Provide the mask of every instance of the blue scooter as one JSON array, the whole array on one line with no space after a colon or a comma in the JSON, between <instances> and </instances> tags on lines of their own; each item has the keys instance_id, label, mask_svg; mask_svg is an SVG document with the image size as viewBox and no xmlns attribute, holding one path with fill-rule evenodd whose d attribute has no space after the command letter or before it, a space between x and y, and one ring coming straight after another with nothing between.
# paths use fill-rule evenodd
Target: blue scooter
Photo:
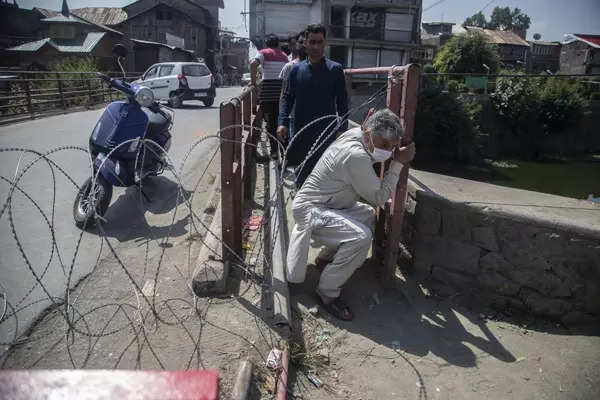
<instances>
[{"instance_id":1,"label":"blue scooter","mask_svg":"<svg viewBox=\"0 0 600 400\"><path fill-rule=\"evenodd\" d=\"M128 99L124 101L115 101L108 105L93 130L89 142L89 148L93 163L93 175L85 181L77 195L73 207L73 215L76 225L83 229L95 223L95 217L104 215L110 203L114 186L126 187L138 185L147 177L156 176L162 173L168 164L166 154L171 144L171 131L174 121L174 112L169 108L155 102L152 90L146 87L127 83L121 61L127 54L127 50L121 43L113 47L113 52L124 76L122 80L97 73L98 77L108 83L109 86L127 95Z\"/></svg>"}]
</instances>

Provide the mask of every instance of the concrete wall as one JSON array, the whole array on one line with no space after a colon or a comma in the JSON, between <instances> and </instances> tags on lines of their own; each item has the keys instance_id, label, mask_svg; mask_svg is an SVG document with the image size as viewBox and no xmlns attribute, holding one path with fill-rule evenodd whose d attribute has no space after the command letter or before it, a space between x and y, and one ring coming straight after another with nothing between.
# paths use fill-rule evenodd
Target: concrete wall
<instances>
[{"instance_id":1,"label":"concrete wall","mask_svg":"<svg viewBox=\"0 0 600 400\"><path fill-rule=\"evenodd\" d=\"M411 183L408 215L405 220L412 239L409 245L412 251L415 271L421 279L442 282L454 290L472 292L484 301L497 307L522 311L571 323L595 321L600 317L600 225L577 221L585 220L585 212L599 212L600 208L589 203L514 189L495 187L487 191L491 185L438 175L440 184L434 174L427 174L416 180L421 187ZM444 186L450 191L462 192L469 197L488 197L486 201L467 202L451 200L431 191L429 184L444 193ZM542 203L545 211L528 215L527 208ZM503 192L505 200L503 208L494 206ZM552 198L556 198L556 213L552 211ZM528 206L518 204L529 197ZM574 218L568 218L570 208ZM449 197L461 196L449 193ZM430 181L425 186L422 181ZM578 207L571 206L577 202Z\"/></svg>"}]
</instances>

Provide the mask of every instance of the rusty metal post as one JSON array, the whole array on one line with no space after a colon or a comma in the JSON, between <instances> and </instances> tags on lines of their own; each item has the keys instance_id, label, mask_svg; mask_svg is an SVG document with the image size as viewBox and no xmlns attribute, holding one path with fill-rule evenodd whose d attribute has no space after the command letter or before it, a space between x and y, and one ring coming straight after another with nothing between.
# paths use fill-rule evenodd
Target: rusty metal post
<instances>
[{"instance_id":1,"label":"rusty metal post","mask_svg":"<svg viewBox=\"0 0 600 400\"><path fill-rule=\"evenodd\" d=\"M397 264L397 259L402 233L402 228L407 189L408 175L410 164L405 164L400 176L394 197L392 201L391 214L387 238L383 268L381 276L383 284L387 286L393 283ZM399 111L399 115L405 132L402 142L403 145L411 143L413 135L415 117L418 98L418 87L419 83L420 69L417 65L413 64L403 71L403 84L401 87L401 97L397 95L397 86L388 87L388 107L395 112Z\"/></svg>"},{"instance_id":2,"label":"rusty metal post","mask_svg":"<svg viewBox=\"0 0 600 400\"><path fill-rule=\"evenodd\" d=\"M252 112L251 107L251 92L246 94L242 100L243 120L244 127L243 132L245 132L243 159L243 169L244 199L249 201L252 197L252 180L254 146L251 124L251 116Z\"/></svg>"},{"instance_id":3,"label":"rusty metal post","mask_svg":"<svg viewBox=\"0 0 600 400\"><path fill-rule=\"evenodd\" d=\"M58 71L56 74L58 89L60 97L61 102L63 109L67 109L66 105L63 92L63 87L62 82L60 78L60 74Z\"/></svg>"},{"instance_id":4,"label":"rusty metal post","mask_svg":"<svg viewBox=\"0 0 600 400\"><path fill-rule=\"evenodd\" d=\"M88 107L91 107L93 103L92 96L92 92L91 79L87 79L88 95Z\"/></svg>"},{"instance_id":5,"label":"rusty metal post","mask_svg":"<svg viewBox=\"0 0 600 400\"><path fill-rule=\"evenodd\" d=\"M349 104L351 99L352 93L352 75L350 74L345 74L345 82L347 93Z\"/></svg>"},{"instance_id":6,"label":"rusty metal post","mask_svg":"<svg viewBox=\"0 0 600 400\"><path fill-rule=\"evenodd\" d=\"M31 95L31 91L29 85L29 81L26 80L24 83L24 88L26 95L27 108L28 112L33 119L33 111Z\"/></svg>"},{"instance_id":7,"label":"rusty metal post","mask_svg":"<svg viewBox=\"0 0 600 400\"><path fill-rule=\"evenodd\" d=\"M241 201L239 198L239 164L235 162L234 157L235 150L234 147L235 130L231 127L235 122L235 107L232 102L221 103L220 110L220 115L221 141L220 145L221 157L221 183L222 191L221 196L222 218L222 235L223 245L222 252L224 261L232 261L234 258L231 252L232 251L241 256L242 245L241 236ZM232 250L230 251L227 246Z\"/></svg>"}]
</instances>

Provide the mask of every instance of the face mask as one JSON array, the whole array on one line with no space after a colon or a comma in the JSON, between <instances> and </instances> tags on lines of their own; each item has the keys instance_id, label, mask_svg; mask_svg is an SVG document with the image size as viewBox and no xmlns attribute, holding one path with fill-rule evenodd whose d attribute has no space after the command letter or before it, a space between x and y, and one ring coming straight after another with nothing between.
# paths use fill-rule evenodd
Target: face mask
<instances>
[{"instance_id":1,"label":"face mask","mask_svg":"<svg viewBox=\"0 0 600 400\"><path fill-rule=\"evenodd\" d=\"M388 160L392 155L392 151L389 151L375 147L373 153L371 153L371 155L376 162L382 162Z\"/></svg>"},{"instance_id":2,"label":"face mask","mask_svg":"<svg viewBox=\"0 0 600 400\"><path fill-rule=\"evenodd\" d=\"M392 151L385 150L374 146L372 139L372 138L369 134L369 137L370 143L374 150L370 153L375 162L383 162L389 159L392 155Z\"/></svg>"}]
</instances>

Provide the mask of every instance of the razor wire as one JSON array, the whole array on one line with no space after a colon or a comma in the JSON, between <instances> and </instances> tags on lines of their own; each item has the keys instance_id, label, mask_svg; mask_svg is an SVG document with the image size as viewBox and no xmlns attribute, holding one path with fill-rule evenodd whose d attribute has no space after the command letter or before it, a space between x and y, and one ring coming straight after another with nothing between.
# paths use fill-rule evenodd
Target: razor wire
<instances>
[{"instance_id":1,"label":"razor wire","mask_svg":"<svg viewBox=\"0 0 600 400\"><path fill-rule=\"evenodd\" d=\"M101 257L105 248L127 278L137 303L107 301L83 311L78 305L81 294L73 298L72 278L84 236L93 234L82 229L76 240L71 260L64 259L55 230L55 217L57 206L57 176L63 176L77 192L82 190L73 177L51 157L61 152L81 152L87 156L92 175L90 184L93 189L103 165L115 152L135 141L139 142L135 161L136 171L139 161L143 167L147 150L155 157L163 156L167 162L166 169L175 180L177 188L175 203L166 234L161 238L154 237L150 226L146 226L143 279L150 263L149 252L152 243L160 247L152 281L157 282L165 262L169 257L167 250L179 208L183 207L190 226L204 246L215 256L220 256L219 250L206 246L209 234L235 258L231 265L241 271L249 284L246 290L253 286L260 292L265 289L270 290L270 282L265 282L246 261L243 254L237 254L221 238L219 233L211 231L192 205L200 185L217 153L216 149L190 192L186 191L183 177L185 168L195 150L207 140L242 144L241 140L226 139L220 136L224 130L238 128L258 130L266 137L273 137L282 155L281 170L285 171L287 155L282 143L264 129L237 123L223 128L214 134L202 137L189 146L178 170L174 165L166 150L150 139L133 139L123 142L106 154L99 167L94 168L91 150L77 146L63 146L44 152L18 147L0 148L0 153L16 152L20 154L13 177L0 176L0 180L10 186L0 212L0 222L6 214L13 239L17 247L21 258L35 282L16 302L9 299L7 289L1 286L0 327L12 320L14 324L14 334L12 340L0 344L9 348L0 354L3 359L0 366L4 367L16 346L28 342L31 338L20 339L19 314L41 303L49 303L49 309L56 312L52 318L47 313L31 325L30 331L45 319L48 324L55 318L62 318L66 326L63 336L29 366L33 367L64 341L72 368L84 368L90 360L94 348L100 339L128 330L131 340L118 356L113 367L117 368L131 347L137 346L135 368L142 368L142 354L146 348L157 363L164 369L164 364L148 338L149 322L153 320L156 330L159 325L178 326L183 329L193 348L186 366L190 367L195 356L198 363L202 364L200 341L204 327L209 326L243 340L264 360L267 356L246 337L208 319L211 306L219 304L219 299L209 299L205 308L200 307L199 299L186 281L186 287L190 298L171 298L157 302L157 284L153 287L151 297L146 295L106 231L111 222L96 214L91 217L97 228L98 254L89 274L83 281L83 287L108 256ZM24 247L13 214L14 193L19 193L37 210L49 232L50 242L50 253L42 271L37 273ZM312 126L322 120L333 119L320 134L299 168L304 168L305 162L320 149L330 136L336 133L352 114L377 100L387 87L386 83L364 102L351 109L343 116L328 115L314 120L295 134L288 147ZM25 176L40 162L46 165L52 175L52 195L49 214L24 187ZM48 270L53 261L57 262L66 278L63 297L58 297L50 292L44 281ZM251 249L259 248L258 253L265 272L272 267L264 250L264 228L270 224L271 214L263 216L256 240L252 244ZM183 319L172 308L173 302L182 302L201 325L196 337L187 328ZM243 309L255 319L257 329L264 344L271 348L276 340L271 327L255 314ZM87 354L79 364L71 352L76 336L87 339ZM113 313L99 329L93 330L90 321L107 310ZM144 219L144 180L137 185L138 198L137 209ZM46 297L38 299L29 299L38 287ZM273 206L276 199L265 193L266 206ZM33 155L34 159L22 165L25 154ZM95 210L94 199L90 190L90 205ZM114 325L118 316L123 316L124 322ZM284 176L282 172L279 182L269 183L283 185ZM257 147L261 144L243 143Z\"/></svg>"}]
</instances>

